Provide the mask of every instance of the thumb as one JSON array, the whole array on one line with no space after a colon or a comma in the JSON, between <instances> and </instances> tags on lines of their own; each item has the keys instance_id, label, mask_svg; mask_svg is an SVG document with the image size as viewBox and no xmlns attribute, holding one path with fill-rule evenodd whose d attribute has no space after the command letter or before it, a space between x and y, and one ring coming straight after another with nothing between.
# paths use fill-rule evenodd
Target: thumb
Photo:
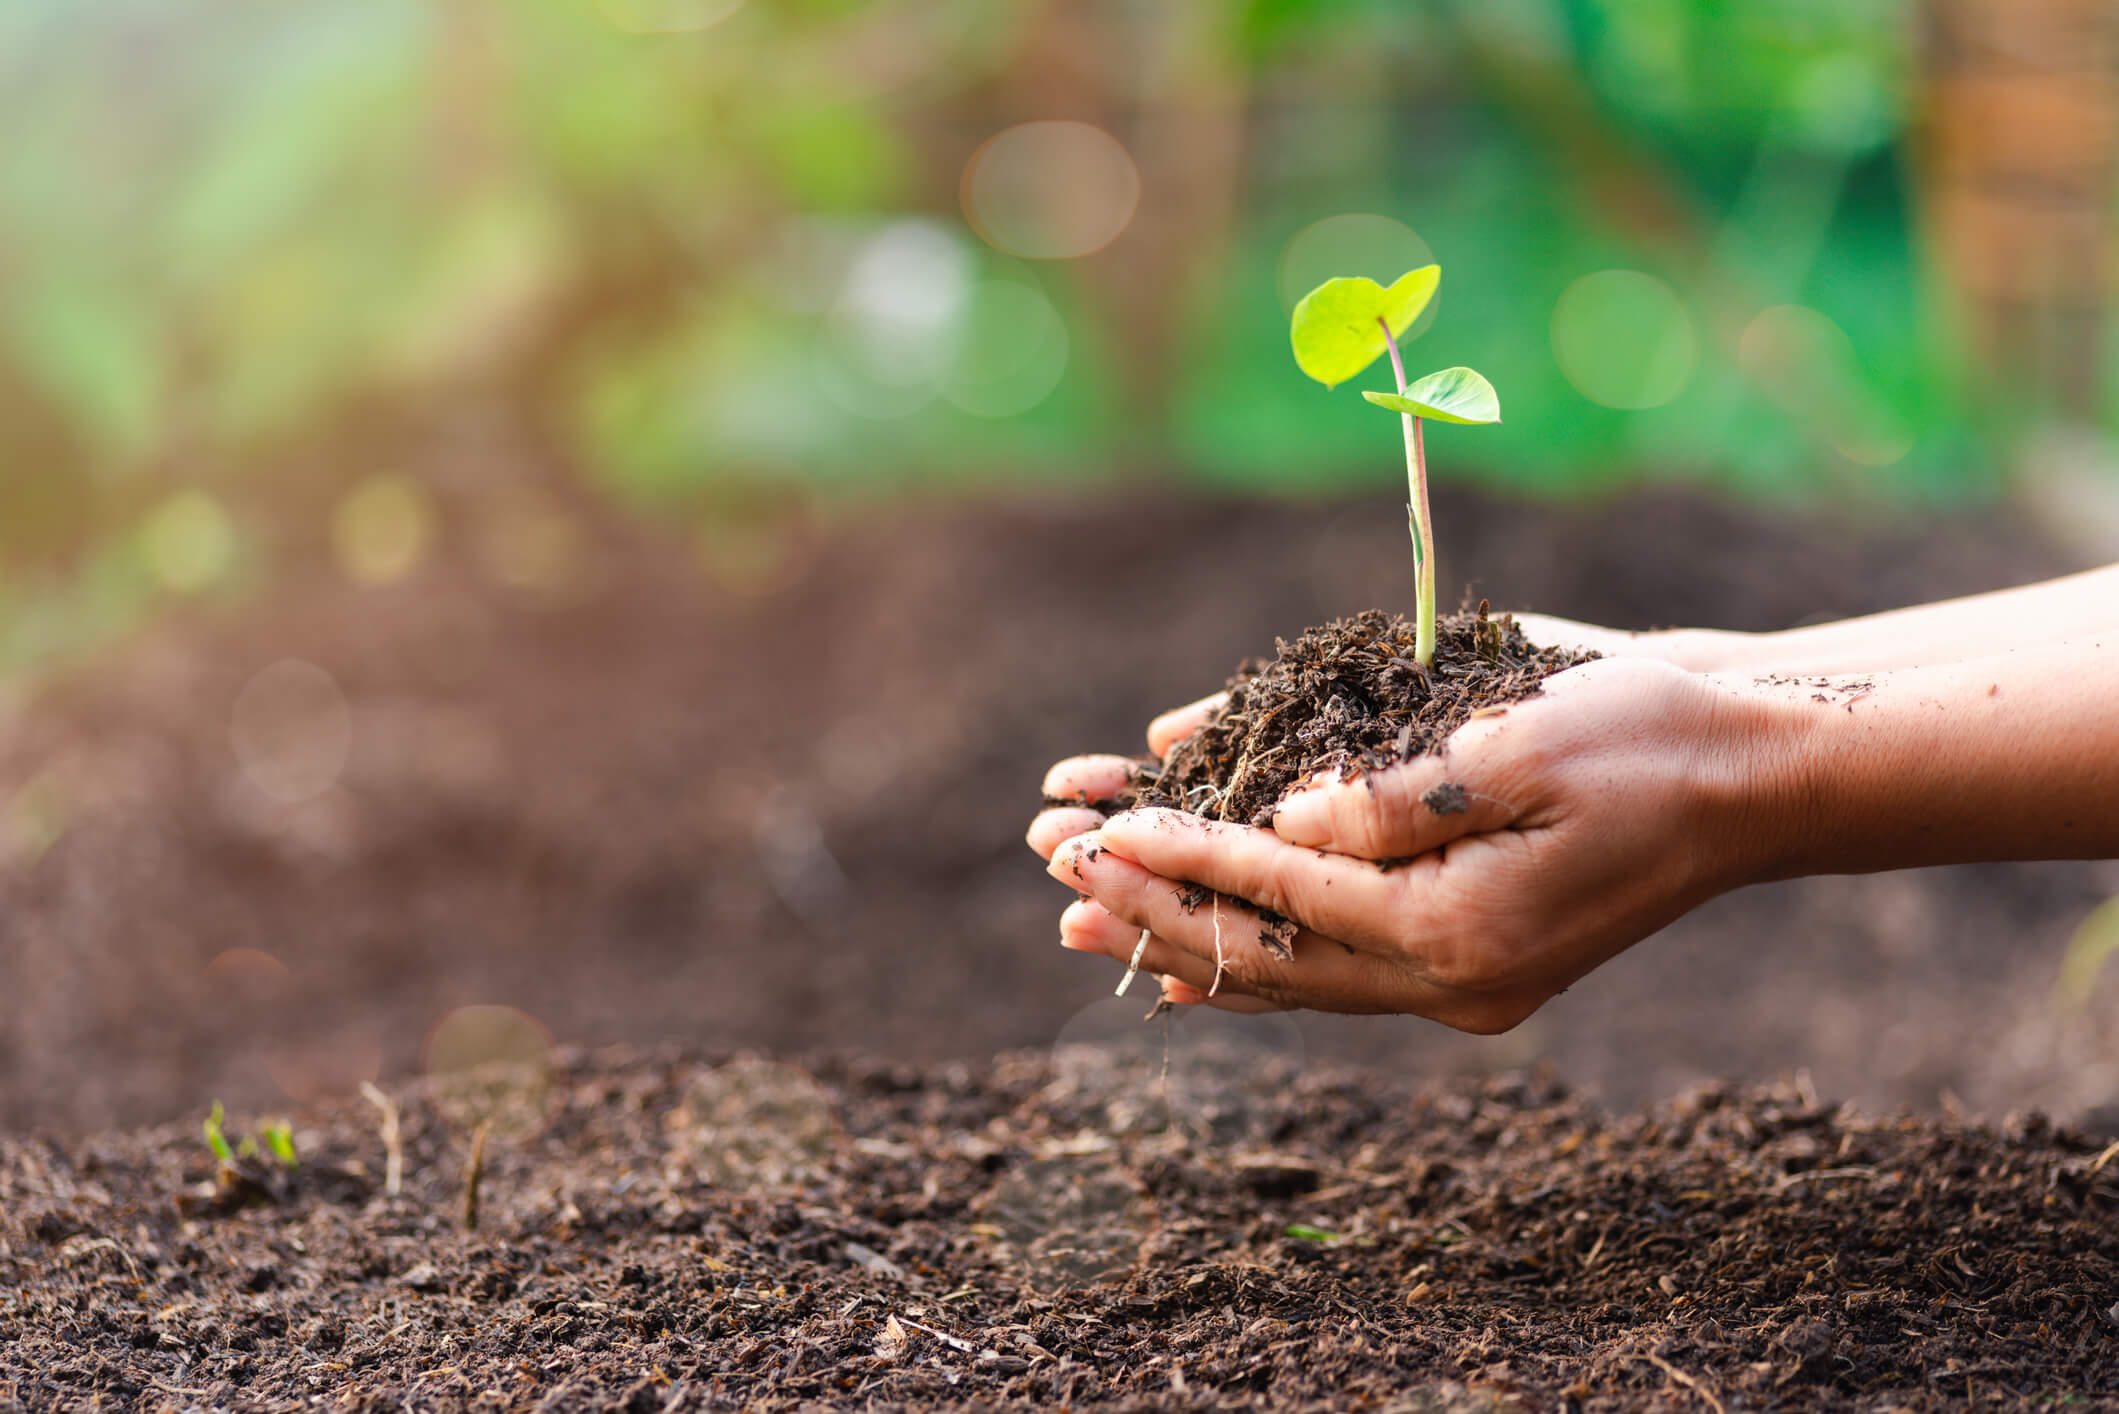
<instances>
[{"instance_id":1,"label":"thumb","mask_svg":"<svg viewBox=\"0 0 2119 1414\"><path fill-rule=\"evenodd\" d=\"M1407 858L1425 853L1462 836L1506 828L1517 817L1514 807L1477 789L1443 757L1425 756L1345 780L1330 772L1297 788L1280 802L1271 820L1272 831L1289 844L1376 860Z\"/></svg>"}]
</instances>

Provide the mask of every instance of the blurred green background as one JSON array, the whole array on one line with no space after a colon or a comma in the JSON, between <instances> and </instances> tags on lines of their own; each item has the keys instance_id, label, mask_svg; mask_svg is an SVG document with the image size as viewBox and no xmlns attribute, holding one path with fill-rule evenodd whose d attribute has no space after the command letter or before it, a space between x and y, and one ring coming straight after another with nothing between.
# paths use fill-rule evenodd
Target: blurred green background
<instances>
[{"instance_id":1,"label":"blurred green background","mask_svg":"<svg viewBox=\"0 0 2119 1414\"><path fill-rule=\"evenodd\" d=\"M1599 495L1649 478L1688 479L1754 498L1877 505L1994 499L2053 459L2101 477L2112 397L2109 325L2119 25L2107 0L365 0L10 0L0 19L0 669L97 638L164 596L240 592L291 547L331 554L355 578L387 583L430 552L439 496L477 503L497 572L532 580L565 559L570 515L606 498L699 535L704 553L739 564L748 532L784 505L978 489L1155 483L1313 493L1393 482L1396 428L1348 391L1328 395L1292 368L1285 312L1317 279L1442 262L1443 290L1410 362L1478 366L1501 390L1503 427L1435 438L1436 474L1539 496Z\"/></svg>"}]
</instances>

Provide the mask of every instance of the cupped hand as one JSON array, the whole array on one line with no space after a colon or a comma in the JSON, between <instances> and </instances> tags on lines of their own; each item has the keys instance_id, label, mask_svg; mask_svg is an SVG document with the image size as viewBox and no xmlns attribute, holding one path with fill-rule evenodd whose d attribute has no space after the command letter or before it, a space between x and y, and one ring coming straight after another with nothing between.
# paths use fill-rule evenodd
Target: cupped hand
<instances>
[{"instance_id":1,"label":"cupped hand","mask_svg":"<svg viewBox=\"0 0 2119 1414\"><path fill-rule=\"evenodd\" d=\"M1734 683L1688 673L1659 658L1626 657L1597 660L1547 680L1541 695L1469 722L1437 753L1354 779L1313 782L1286 798L1269 831L1150 808L1099 820L1092 811L1046 812L1030 832L1055 877L1086 894L1061 920L1066 945L1126 960L1146 928L1145 969L1165 977L1165 997L1178 1002L1420 1014L1472 1032L1505 1031L1593 968L1714 894L1747 881L1763 867L1775 770L1756 747L1765 708ZM1112 758L1077 758L1056 768L1047 792L1107 796ZM1295 922L1291 957L1277 956L1262 909ZM1160 748L1183 733L1165 729Z\"/></svg>"}]
</instances>

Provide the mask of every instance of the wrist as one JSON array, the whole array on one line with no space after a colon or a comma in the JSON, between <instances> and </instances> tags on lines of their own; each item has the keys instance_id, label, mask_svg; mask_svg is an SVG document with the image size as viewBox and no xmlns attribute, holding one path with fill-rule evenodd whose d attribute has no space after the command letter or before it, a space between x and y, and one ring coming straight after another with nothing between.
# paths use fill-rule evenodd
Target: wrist
<instances>
[{"instance_id":1,"label":"wrist","mask_svg":"<svg viewBox=\"0 0 2119 1414\"><path fill-rule=\"evenodd\" d=\"M1704 896L1806 872L1805 859L1823 785L1818 773L1820 715L1791 689L1739 673L1703 676L1714 692L1711 720L1694 773L1702 817L1697 823Z\"/></svg>"},{"instance_id":2,"label":"wrist","mask_svg":"<svg viewBox=\"0 0 2119 1414\"><path fill-rule=\"evenodd\" d=\"M1738 675L1737 692L1760 722L1756 837L1760 843L1755 880L1825 873L1855 873L1986 860L2115 857L2119 849L2119 720L2109 706L2119 695L2119 643L2048 644L1978 658L1886 672L1768 681Z\"/></svg>"}]
</instances>

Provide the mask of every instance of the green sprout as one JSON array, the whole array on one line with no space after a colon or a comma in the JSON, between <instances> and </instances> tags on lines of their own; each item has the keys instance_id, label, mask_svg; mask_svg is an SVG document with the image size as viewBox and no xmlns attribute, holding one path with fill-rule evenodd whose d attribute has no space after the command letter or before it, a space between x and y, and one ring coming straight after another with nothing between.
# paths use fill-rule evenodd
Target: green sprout
<instances>
[{"instance_id":1,"label":"green sprout","mask_svg":"<svg viewBox=\"0 0 2119 1414\"><path fill-rule=\"evenodd\" d=\"M1418 576L1416 658L1423 667L1432 664L1436 644L1434 545L1429 507L1422 422L1425 418L1472 426L1500 421L1498 397L1487 379L1468 367L1455 367L1431 373L1408 385L1397 343L1423 311L1439 286L1440 266L1431 264L1407 273L1386 288L1367 278L1341 277L1328 280L1305 295L1293 311L1291 333L1295 359L1303 372L1330 388L1361 373L1388 351L1398 392L1363 391L1365 400L1402 415L1410 495L1408 514Z\"/></svg>"},{"instance_id":2,"label":"green sprout","mask_svg":"<svg viewBox=\"0 0 2119 1414\"><path fill-rule=\"evenodd\" d=\"M224 1108L217 1098L212 1104L210 1112L203 1125L204 1138L210 1149L223 1166L233 1165L235 1155L223 1132Z\"/></svg>"},{"instance_id":3,"label":"green sprout","mask_svg":"<svg viewBox=\"0 0 2119 1414\"><path fill-rule=\"evenodd\" d=\"M242 1137L237 1145L231 1146L225 1131L225 1112L222 1103L216 1098L202 1126L205 1141L223 1168L233 1168L238 1159L254 1159L267 1152L284 1168L291 1170L299 1165L291 1124L285 1121L268 1121L261 1124L255 1133Z\"/></svg>"},{"instance_id":4,"label":"green sprout","mask_svg":"<svg viewBox=\"0 0 2119 1414\"><path fill-rule=\"evenodd\" d=\"M291 1170L298 1167L299 1162L294 1143L291 1125L285 1121L271 1121L261 1125L259 1134L267 1151L284 1167Z\"/></svg>"},{"instance_id":5,"label":"green sprout","mask_svg":"<svg viewBox=\"0 0 2119 1414\"><path fill-rule=\"evenodd\" d=\"M1302 1223L1290 1223L1283 1228L1283 1235L1288 1237L1323 1245L1332 1245L1342 1240L1340 1234L1324 1228Z\"/></svg>"}]
</instances>

